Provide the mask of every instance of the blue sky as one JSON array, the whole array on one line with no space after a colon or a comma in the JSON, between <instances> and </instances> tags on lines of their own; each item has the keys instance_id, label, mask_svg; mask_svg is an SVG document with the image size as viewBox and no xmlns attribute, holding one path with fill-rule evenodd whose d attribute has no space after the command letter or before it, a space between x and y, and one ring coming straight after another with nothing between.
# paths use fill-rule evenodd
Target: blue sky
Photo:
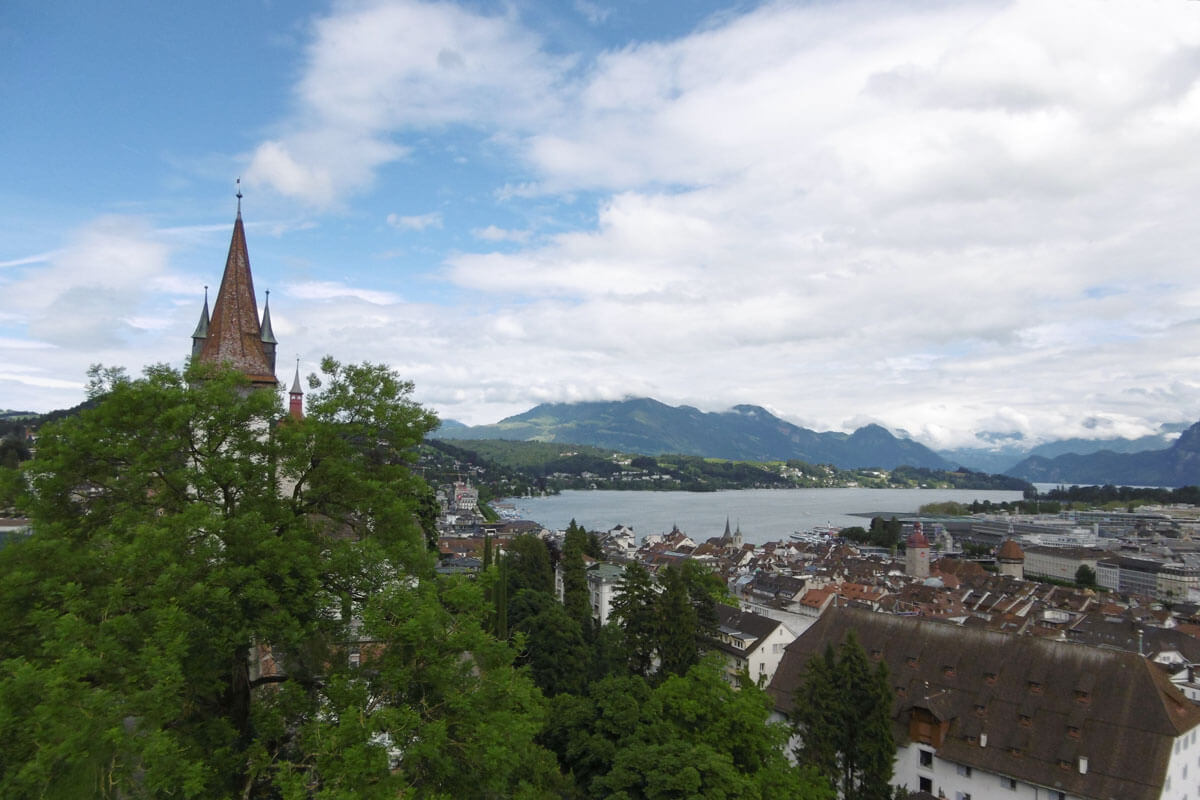
<instances>
[{"instance_id":1,"label":"blue sky","mask_svg":"<svg viewBox=\"0 0 1200 800\"><path fill-rule=\"evenodd\" d=\"M218 285L234 213L234 181L241 176L251 261L260 300L268 289L282 359L311 370L321 355L386 362L416 383L416 398L447 417L489 423L541 402L647 396L713 411L754 402L806 427L847 430L874 421L939 448L998 441L1147 434L1163 423L1199 419L1200 227L1193 222L1200 191L1200 3L1010 2L435 2L46 4L16 0L0 9L0 408L47 410L79 402L88 365L182 364L206 285Z\"/></svg>"}]
</instances>

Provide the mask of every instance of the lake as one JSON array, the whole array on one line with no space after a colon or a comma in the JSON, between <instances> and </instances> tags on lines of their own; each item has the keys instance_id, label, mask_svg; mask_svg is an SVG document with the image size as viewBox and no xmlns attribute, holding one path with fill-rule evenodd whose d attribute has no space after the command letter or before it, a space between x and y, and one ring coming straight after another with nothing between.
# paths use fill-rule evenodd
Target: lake
<instances>
[{"instance_id":1,"label":"lake","mask_svg":"<svg viewBox=\"0 0 1200 800\"><path fill-rule=\"evenodd\" d=\"M550 496L506 499L523 519L533 520L551 529L564 529L572 518L589 530L607 530L621 523L632 527L640 539L649 534L669 532L674 525L697 541L722 534L727 517L733 527L740 525L745 542L757 544L785 539L793 532L826 525L840 526L869 525L869 520L852 514L864 512L912 513L927 503L954 501L967 504L975 500L1009 501L1022 499L1020 491L921 489L816 488L783 490L732 490L704 493L635 491L573 490Z\"/></svg>"}]
</instances>

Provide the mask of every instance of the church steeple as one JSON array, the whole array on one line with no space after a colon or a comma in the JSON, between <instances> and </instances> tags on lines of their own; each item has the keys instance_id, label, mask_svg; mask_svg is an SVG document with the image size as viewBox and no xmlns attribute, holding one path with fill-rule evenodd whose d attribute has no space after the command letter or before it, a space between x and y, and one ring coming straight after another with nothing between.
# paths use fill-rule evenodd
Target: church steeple
<instances>
[{"instance_id":1,"label":"church steeple","mask_svg":"<svg viewBox=\"0 0 1200 800\"><path fill-rule=\"evenodd\" d=\"M239 181L238 208L224 272L203 343L199 350L199 360L208 363L229 365L245 374L255 386L277 386L274 373L274 335L270 334L271 344L267 343L258 315L241 211L241 194Z\"/></svg>"}]
</instances>

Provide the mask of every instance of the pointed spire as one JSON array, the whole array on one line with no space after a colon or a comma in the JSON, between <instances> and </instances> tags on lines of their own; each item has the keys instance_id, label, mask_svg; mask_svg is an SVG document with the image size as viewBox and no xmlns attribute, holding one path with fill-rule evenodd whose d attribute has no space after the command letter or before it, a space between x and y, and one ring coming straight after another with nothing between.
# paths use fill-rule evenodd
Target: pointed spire
<instances>
[{"instance_id":1,"label":"pointed spire","mask_svg":"<svg viewBox=\"0 0 1200 800\"><path fill-rule=\"evenodd\" d=\"M193 343L191 356L193 360L198 359L202 351L203 345L208 336L210 321L210 317L208 303L208 287L206 284L205 289L205 299L201 314L196 328L192 336Z\"/></svg>"},{"instance_id":2,"label":"pointed spire","mask_svg":"<svg viewBox=\"0 0 1200 800\"><path fill-rule=\"evenodd\" d=\"M723 539L727 540L731 538L730 520L728 516L726 522L723 535Z\"/></svg>"},{"instance_id":3,"label":"pointed spire","mask_svg":"<svg viewBox=\"0 0 1200 800\"><path fill-rule=\"evenodd\" d=\"M274 345L278 343L273 333L270 317L269 300L270 289L265 292L266 297L261 326L261 340L265 343Z\"/></svg>"},{"instance_id":4,"label":"pointed spire","mask_svg":"<svg viewBox=\"0 0 1200 800\"><path fill-rule=\"evenodd\" d=\"M299 357L296 358L296 368L294 380L289 393L289 413L292 418L297 419L303 419L303 394L300 382L299 371Z\"/></svg>"},{"instance_id":5,"label":"pointed spire","mask_svg":"<svg viewBox=\"0 0 1200 800\"><path fill-rule=\"evenodd\" d=\"M204 302L201 314L196 328L192 336L193 339L202 339L207 338L209 329L210 317L208 302L208 285L204 286Z\"/></svg>"},{"instance_id":6,"label":"pointed spire","mask_svg":"<svg viewBox=\"0 0 1200 800\"><path fill-rule=\"evenodd\" d=\"M243 223L240 212L241 193L239 184L238 199L238 215L235 221L224 273L213 308L207 336L199 353L200 360L208 363L219 364L226 363L244 373L256 386L277 386L273 364L274 343L264 342L258 315Z\"/></svg>"},{"instance_id":7,"label":"pointed spire","mask_svg":"<svg viewBox=\"0 0 1200 800\"><path fill-rule=\"evenodd\" d=\"M293 383L289 393L295 395L298 394L303 394L300 382L299 369L299 357L297 357L295 375Z\"/></svg>"}]
</instances>

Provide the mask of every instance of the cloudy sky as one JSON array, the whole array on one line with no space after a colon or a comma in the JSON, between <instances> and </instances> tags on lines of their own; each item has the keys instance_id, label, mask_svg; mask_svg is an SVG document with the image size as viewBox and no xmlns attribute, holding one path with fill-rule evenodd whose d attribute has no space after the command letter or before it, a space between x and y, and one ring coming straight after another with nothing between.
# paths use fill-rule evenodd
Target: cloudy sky
<instances>
[{"instance_id":1,"label":"cloudy sky","mask_svg":"<svg viewBox=\"0 0 1200 800\"><path fill-rule=\"evenodd\" d=\"M489 423L542 402L646 396L712 411L752 402L811 429L844 431L874 421L936 447L977 444L979 432L1038 439L1138 435L1200 416L1200 2L1033 0L1026 2L739 2L624 0L473 2L260 2L70 4L17 0L0 7L0 408L49 410L81 401L87 365L183 364L207 284L216 291L228 246L238 176L257 293L269 290L284 379L297 356L307 373L321 356L386 362L416 383L416 398L449 419Z\"/></svg>"}]
</instances>

